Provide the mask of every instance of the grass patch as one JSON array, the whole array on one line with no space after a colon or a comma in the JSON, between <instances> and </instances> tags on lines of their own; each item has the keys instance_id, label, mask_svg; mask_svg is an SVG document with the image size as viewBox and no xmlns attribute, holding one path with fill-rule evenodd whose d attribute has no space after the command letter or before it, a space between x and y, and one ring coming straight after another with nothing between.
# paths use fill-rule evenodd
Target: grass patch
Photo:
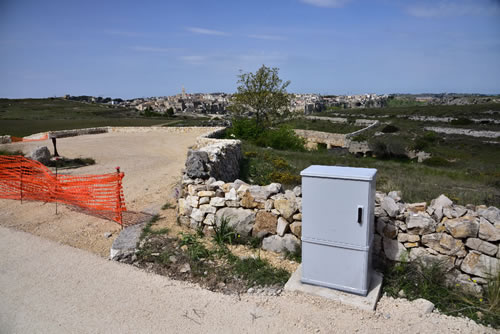
<instances>
[{"instance_id":1,"label":"grass patch","mask_svg":"<svg viewBox=\"0 0 500 334\"><path fill-rule=\"evenodd\" d=\"M24 153L22 151L18 150L12 151L8 150L0 149L0 155L9 156L16 156L21 155L19 156L24 156Z\"/></svg>"},{"instance_id":2,"label":"grass patch","mask_svg":"<svg viewBox=\"0 0 500 334\"><path fill-rule=\"evenodd\" d=\"M387 268L384 273L384 292L393 297L398 297L400 291L403 291L406 296L410 301L419 298L423 298L432 302L441 313L453 316L465 316L470 318L477 322L500 329L500 274L491 279L487 292L483 297L477 297L466 292L459 284L455 285L446 285L444 278L445 273L442 265L438 263L434 263L428 266L424 266L417 262L400 262L391 267Z\"/></svg>"},{"instance_id":3,"label":"grass patch","mask_svg":"<svg viewBox=\"0 0 500 334\"><path fill-rule=\"evenodd\" d=\"M231 259L232 265L232 270L238 275L248 282L248 287L252 286L283 285L287 282L290 277L290 273L283 269L274 268L265 260L261 258L248 258L242 259L233 256Z\"/></svg>"},{"instance_id":4,"label":"grass patch","mask_svg":"<svg viewBox=\"0 0 500 334\"><path fill-rule=\"evenodd\" d=\"M354 125L349 123L338 123L325 120L308 119L304 118L299 118L288 121L284 123L294 129L298 129L318 131L332 133L347 134L362 129L363 127Z\"/></svg>"},{"instance_id":5,"label":"grass patch","mask_svg":"<svg viewBox=\"0 0 500 334\"><path fill-rule=\"evenodd\" d=\"M60 169L67 169L83 167L95 164L95 160L92 158L79 158L73 159L65 158L61 158L57 160L49 160L49 161L46 165L46 166L51 167L56 167Z\"/></svg>"},{"instance_id":6,"label":"grass patch","mask_svg":"<svg viewBox=\"0 0 500 334\"><path fill-rule=\"evenodd\" d=\"M152 230L152 225L157 222L160 218L160 216L158 215L154 215L147 223L144 228L141 234L139 239L142 240L149 235L156 233Z\"/></svg>"}]
</instances>

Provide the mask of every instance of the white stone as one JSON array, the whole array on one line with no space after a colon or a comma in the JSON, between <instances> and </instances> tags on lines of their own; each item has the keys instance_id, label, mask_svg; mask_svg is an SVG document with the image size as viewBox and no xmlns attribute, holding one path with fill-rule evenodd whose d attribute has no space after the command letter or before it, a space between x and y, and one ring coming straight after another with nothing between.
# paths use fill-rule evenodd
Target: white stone
<instances>
[{"instance_id":1,"label":"white stone","mask_svg":"<svg viewBox=\"0 0 500 334\"><path fill-rule=\"evenodd\" d=\"M498 246L495 245L486 241L484 241L478 238L468 238L465 245L470 248L491 256L495 256L498 251Z\"/></svg>"},{"instance_id":2,"label":"white stone","mask_svg":"<svg viewBox=\"0 0 500 334\"><path fill-rule=\"evenodd\" d=\"M288 229L289 225L288 221L281 217L279 217L278 220L276 233L280 236L282 237L286 232Z\"/></svg>"},{"instance_id":3,"label":"white stone","mask_svg":"<svg viewBox=\"0 0 500 334\"><path fill-rule=\"evenodd\" d=\"M225 206L225 198L216 197L212 197L210 201L210 205L216 207L221 207Z\"/></svg>"},{"instance_id":4,"label":"white stone","mask_svg":"<svg viewBox=\"0 0 500 334\"><path fill-rule=\"evenodd\" d=\"M384 252L387 258L393 261L402 261L406 259L408 254L406 248L400 243L396 240L394 240L387 238L383 238L383 242Z\"/></svg>"},{"instance_id":5,"label":"white stone","mask_svg":"<svg viewBox=\"0 0 500 334\"><path fill-rule=\"evenodd\" d=\"M496 241L500 240L500 224L492 225L489 221L482 217L480 217L479 234L479 238L480 238L487 241Z\"/></svg>"},{"instance_id":6,"label":"white stone","mask_svg":"<svg viewBox=\"0 0 500 334\"><path fill-rule=\"evenodd\" d=\"M231 201L235 201L239 200L236 190L233 187L229 192L225 193L225 200Z\"/></svg>"},{"instance_id":7,"label":"white stone","mask_svg":"<svg viewBox=\"0 0 500 334\"><path fill-rule=\"evenodd\" d=\"M199 204L202 205L202 204L206 204L210 203L210 197L201 197L199 200Z\"/></svg>"}]
</instances>

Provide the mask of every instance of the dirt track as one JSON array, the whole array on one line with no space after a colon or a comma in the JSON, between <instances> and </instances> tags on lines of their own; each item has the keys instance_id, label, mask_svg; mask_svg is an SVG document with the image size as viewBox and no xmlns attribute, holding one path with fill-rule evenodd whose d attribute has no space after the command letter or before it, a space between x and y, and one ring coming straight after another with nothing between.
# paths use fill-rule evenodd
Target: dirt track
<instances>
[{"instance_id":1,"label":"dirt track","mask_svg":"<svg viewBox=\"0 0 500 334\"><path fill-rule=\"evenodd\" d=\"M132 266L106 260L91 253L49 241L30 234L0 227L0 333L15 333L352 333L356 332L367 333L482 333L495 331L477 325L469 320L444 316L435 313L423 314L414 309L407 300L380 299L377 312L364 312L330 301L298 294L285 294L279 297L269 297L248 295L232 296L212 292L182 281L175 281L163 276L153 275Z\"/></svg>"},{"instance_id":2,"label":"dirt track","mask_svg":"<svg viewBox=\"0 0 500 334\"><path fill-rule=\"evenodd\" d=\"M96 160L96 165L70 170L65 170L61 173L82 174L99 174L115 172L115 167L120 166L125 175L123 182L127 210L142 211L152 206L161 207L172 195L172 188L179 179L184 165L188 147L194 144L196 137L208 130L199 129L184 133L170 133L162 131L131 133L111 133L73 137L58 139L57 144L59 154L68 158L89 157ZM0 226L12 227L59 242L96 253L102 256L109 256L109 250L112 242L121 228L115 223L70 210L62 205L57 206L59 215L55 215L55 203L26 202L22 204L18 201L0 199ZM37 146L46 146L53 152L52 143L48 140L37 142L17 143L0 145L0 149L21 150L27 153ZM110 232L114 235L109 239L102 236L106 232Z\"/></svg>"}]
</instances>

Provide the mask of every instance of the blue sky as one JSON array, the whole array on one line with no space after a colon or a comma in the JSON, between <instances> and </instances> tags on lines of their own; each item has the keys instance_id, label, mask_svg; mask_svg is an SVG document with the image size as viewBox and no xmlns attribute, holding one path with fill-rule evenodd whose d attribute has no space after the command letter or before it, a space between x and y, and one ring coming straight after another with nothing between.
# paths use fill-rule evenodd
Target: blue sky
<instances>
[{"instance_id":1,"label":"blue sky","mask_svg":"<svg viewBox=\"0 0 500 334\"><path fill-rule=\"evenodd\" d=\"M184 84L187 92L235 92L238 70L255 72L262 64L280 68L280 77L291 82L289 92L326 94L452 92L500 93L500 0L448 0L412 1L398 0L350 0L156 1L70 1L50 1L0 0L0 97L36 97L59 96L64 94L120 97L125 98L178 94Z\"/></svg>"}]
</instances>

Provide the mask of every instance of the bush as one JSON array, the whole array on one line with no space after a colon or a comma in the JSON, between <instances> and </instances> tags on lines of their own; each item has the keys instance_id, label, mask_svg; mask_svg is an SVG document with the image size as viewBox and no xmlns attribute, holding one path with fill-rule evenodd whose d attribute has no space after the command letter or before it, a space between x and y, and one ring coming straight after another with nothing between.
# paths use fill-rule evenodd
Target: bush
<instances>
[{"instance_id":1,"label":"bush","mask_svg":"<svg viewBox=\"0 0 500 334\"><path fill-rule=\"evenodd\" d=\"M436 133L429 131L424 134L424 135L417 138L416 138L412 147L413 150L421 151L430 146L430 144L436 143L440 138Z\"/></svg>"},{"instance_id":2,"label":"bush","mask_svg":"<svg viewBox=\"0 0 500 334\"><path fill-rule=\"evenodd\" d=\"M281 126L277 129L273 129L265 130L259 137L255 142L258 146L265 147L271 147L275 149L282 150L292 150L299 151L304 150L305 141L301 138L296 135L292 128L285 126Z\"/></svg>"},{"instance_id":3,"label":"bush","mask_svg":"<svg viewBox=\"0 0 500 334\"><path fill-rule=\"evenodd\" d=\"M264 128L259 125L258 124L255 119L241 118L235 118L232 122L232 127L226 131L226 138L235 138L253 141L257 140L263 133L265 131Z\"/></svg>"},{"instance_id":4,"label":"bush","mask_svg":"<svg viewBox=\"0 0 500 334\"><path fill-rule=\"evenodd\" d=\"M377 158L382 159L408 159L405 148L402 142L397 140L393 140L386 142L379 140L375 140L369 144L371 149L372 149L373 153Z\"/></svg>"},{"instance_id":5,"label":"bush","mask_svg":"<svg viewBox=\"0 0 500 334\"><path fill-rule=\"evenodd\" d=\"M384 133L394 133L399 131L399 128L393 125L389 124L390 125L386 125L381 131Z\"/></svg>"},{"instance_id":6,"label":"bush","mask_svg":"<svg viewBox=\"0 0 500 334\"><path fill-rule=\"evenodd\" d=\"M469 125L475 123L471 120L466 118L459 118L451 120L450 124L453 125Z\"/></svg>"}]
</instances>

